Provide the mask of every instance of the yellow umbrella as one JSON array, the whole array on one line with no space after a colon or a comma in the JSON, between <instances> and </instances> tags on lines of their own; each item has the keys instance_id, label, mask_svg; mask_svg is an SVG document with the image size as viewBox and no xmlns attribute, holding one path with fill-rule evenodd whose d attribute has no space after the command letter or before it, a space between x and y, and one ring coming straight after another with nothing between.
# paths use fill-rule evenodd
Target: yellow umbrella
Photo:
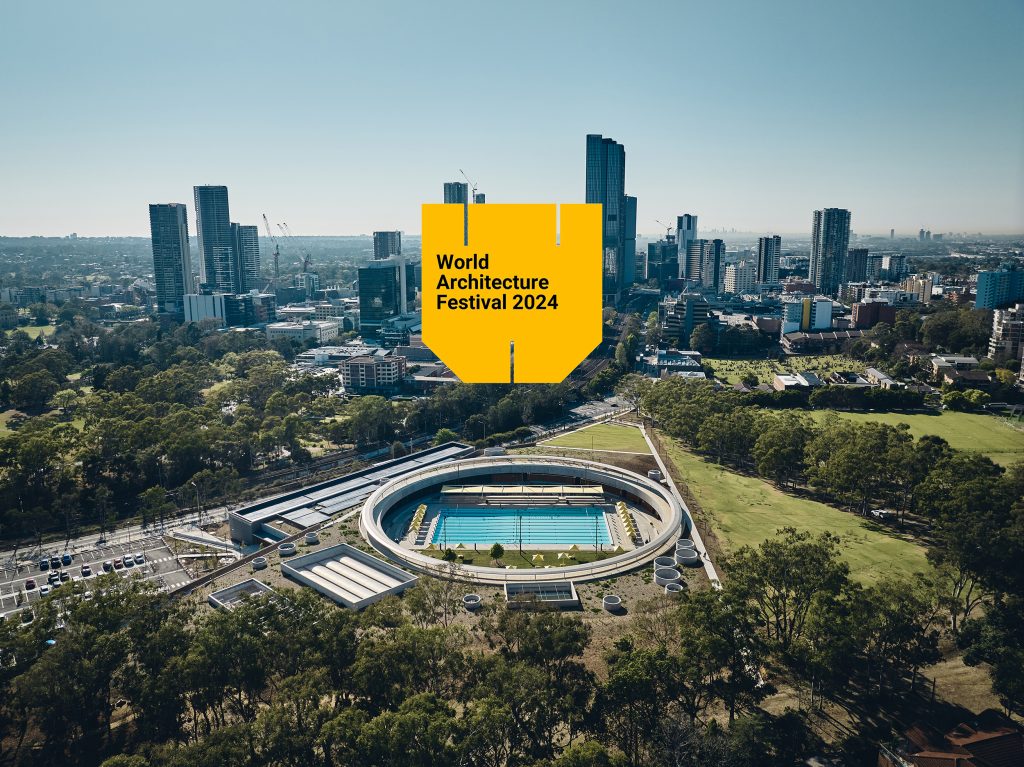
<instances>
[{"instance_id":1,"label":"yellow umbrella","mask_svg":"<svg viewBox=\"0 0 1024 767\"><path fill-rule=\"evenodd\" d=\"M572 544L574 545L570 546L569 550L575 552L580 550L578 545L576 544Z\"/></svg>"},{"instance_id":2,"label":"yellow umbrella","mask_svg":"<svg viewBox=\"0 0 1024 767\"><path fill-rule=\"evenodd\" d=\"M559 552L556 559L560 560L565 559L570 559L569 555L565 552Z\"/></svg>"},{"instance_id":3,"label":"yellow umbrella","mask_svg":"<svg viewBox=\"0 0 1024 767\"><path fill-rule=\"evenodd\" d=\"M427 547L427 550L436 550L437 546L433 543L429 543Z\"/></svg>"},{"instance_id":4,"label":"yellow umbrella","mask_svg":"<svg viewBox=\"0 0 1024 767\"><path fill-rule=\"evenodd\" d=\"M544 555L539 553L538 554L534 554L532 557L532 561L544 561Z\"/></svg>"},{"instance_id":5,"label":"yellow umbrella","mask_svg":"<svg viewBox=\"0 0 1024 767\"><path fill-rule=\"evenodd\" d=\"M464 549L467 547L462 543L461 542L457 544L455 548L458 549Z\"/></svg>"}]
</instances>

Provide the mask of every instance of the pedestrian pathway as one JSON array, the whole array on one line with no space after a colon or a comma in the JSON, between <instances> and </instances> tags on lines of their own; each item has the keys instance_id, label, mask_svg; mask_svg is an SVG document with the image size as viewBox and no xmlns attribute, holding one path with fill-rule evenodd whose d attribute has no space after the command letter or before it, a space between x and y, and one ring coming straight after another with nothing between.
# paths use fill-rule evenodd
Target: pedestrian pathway
<instances>
[{"instance_id":1,"label":"pedestrian pathway","mask_svg":"<svg viewBox=\"0 0 1024 767\"><path fill-rule=\"evenodd\" d=\"M704 568L713 587L717 589L722 588L717 572L695 524L691 527L690 535L698 552L701 554ZM641 425L639 427L659 467L673 494L691 519L692 517L670 473L645 428Z\"/></svg>"}]
</instances>

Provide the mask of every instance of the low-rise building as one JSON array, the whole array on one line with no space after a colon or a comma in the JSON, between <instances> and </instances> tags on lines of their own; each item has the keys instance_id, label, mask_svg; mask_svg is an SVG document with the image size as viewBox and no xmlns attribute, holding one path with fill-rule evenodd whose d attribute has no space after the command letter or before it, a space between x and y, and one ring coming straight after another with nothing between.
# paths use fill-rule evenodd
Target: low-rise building
<instances>
[{"instance_id":1,"label":"low-rise building","mask_svg":"<svg viewBox=\"0 0 1024 767\"><path fill-rule=\"evenodd\" d=\"M268 324L266 328L266 334L269 341L283 338L301 343L312 339L317 345L321 345L330 340L339 337L339 324L335 321L327 321L307 320L294 322L279 322Z\"/></svg>"},{"instance_id":2,"label":"low-rise building","mask_svg":"<svg viewBox=\"0 0 1024 767\"><path fill-rule=\"evenodd\" d=\"M895 323L896 317L896 308L886 302L878 300L867 301L854 303L852 307L853 328L864 330L872 328L879 323L883 322L891 325Z\"/></svg>"},{"instance_id":3,"label":"low-rise building","mask_svg":"<svg viewBox=\"0 0 1024 767\"><path fill-rule=\"evenodd\" d=\"M184 318L186 322L217 321L222 328L260 325L276 321L277 317L276 295L254 292L239 295L215 292L184 295Z\"/></svg>"},{"instance_id":4,"label":"low-rise building","mask_svg":"<svg viewBox=\"0 0 1024 767\"><path fill-rule=\"evenodd\" d=\"M398 390L406 374L407 361L405 357L394 355L373 355L349 358L339 365L343 385L346 391L355 393L388 392Z\"/></svg>"},{"instance_id":5,"label":"low-rise building","mask_svg":"<svg viewBox=\"0 0 1024 767\"><path fill-rule=\"evenodd\" d=\"M931 722L917 722L907 729L897 743L880 747L877 762L878 767L999 767L1024 764L1024 733L1016 722L995 709L989 709L945 732L936 729Z\"/></svg>"},{"instance_id":6,"label":"low-rise building","mask_svg":"<svg viewBox=\"0 0 1024 767\"><path fill-rule=\"evenodd\" d=\"M794 354L803 353L816 353L839 352L848 342L858 339L863 336L864 330L837 330L831 332L813 333L797 332L787 333L782 336L781 345L786 352Z\"/></svg>"},{"instance_id":7,"label":"low-rise building","mask_svg":"<svg viewBox=\"0 0 1024 767\"><path fill-rule=\"evenodd\" d=\"M701 353L694 351L670 349L658 349L644 355L642 359L642 368L644 373L650 377L659 378L667 375L681 373L703 373Z\"/></svg>"},{"instance_id":8,"label":"low-rise building","mask_svg":"<svg viewBox=\"0 0 1024 767\"><path fill-rule=\"evenodd\" d=\"M874 368L869 367L865 371L864 376L870 384L886 389L898 388L898 384L886 374Z\"/></svg>"},{"instance_id":9,"label":"low-rise building","mask_svg":"<svg viewBox=\"0 0 1024 767\"><path fill-rule=\"evenodd\" d=\"M951 370L960 371L966 371L973 370L978 367L979 362L974 356L944 355L932 355L929 360L932 370L933 375L940 376Z\"/></svg>"}]
</instances>

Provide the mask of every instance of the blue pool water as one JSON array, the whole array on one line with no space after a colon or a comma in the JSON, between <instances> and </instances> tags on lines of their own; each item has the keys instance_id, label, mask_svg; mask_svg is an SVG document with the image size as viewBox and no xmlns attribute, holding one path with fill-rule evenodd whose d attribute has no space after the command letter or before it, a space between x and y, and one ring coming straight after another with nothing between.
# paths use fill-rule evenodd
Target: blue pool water
<instances>
[{"instance_id":1,"label":"blue pool water","mask_svg":"<svg viewBox=\"0 0 1024 767\"><path fill-rule=\"evenodd\" d=\"M561 545L611 543L603 512L599 507L575 507L533 507L511 508L467 507L443 507L438 510L438 519L432 539L433 543L452 547L459 543L518 545L543 544Z\"/></svg>"}]
</instances>

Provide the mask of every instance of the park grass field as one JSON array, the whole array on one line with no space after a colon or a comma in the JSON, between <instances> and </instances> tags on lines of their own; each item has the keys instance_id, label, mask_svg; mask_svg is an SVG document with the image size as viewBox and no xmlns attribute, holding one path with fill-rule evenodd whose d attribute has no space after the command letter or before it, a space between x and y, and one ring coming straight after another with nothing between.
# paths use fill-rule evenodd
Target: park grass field
<instances>
[{"instance_id":1,"label":"park grass field","mask_svg":"<svg viewBox=\"0 0 1024 767\"><path fill-rule=\"evenodd\" d=\"M760 383L770 384L773 376L779 373L791 373L805 371L813 372L820 376L842 370L860 371L864 369L864 364L842 354L832 355L811 355L786 358L781 362L775 359L729 359L705 357L702 361L714 370L716 378L729 384L736 384L748 373L752 373L758 377Z\"/></svg>"},{"instance_id":2,"label":"park grass field","mask_svg":"<svg viewBox=\"0 0 1024 767\"><path fill-rule=\"evenodd\" d=\"M674 440L663 438L670 460L676 467L694 496L708 516L718 538L727 554L745 545L755 546L774 535L778 529L789 526L817 535L827 531L840 537L843 558L849 564L852 577L867 586L886 576L906 578L917 572L926 572L931 569L925 557L924 547L900 537L895 529L815 501L785 494L769 483L756 478L741 475L709 462L685 450Z\"/></svg>"},{"instance_id":3,"label":"park grass field","mask_svg":"<svg viewBox=\"0 0 1024 767\"><path fill-rule=\"evenodd\" d=\"M52 335L56 328L56 325L46 325L44 326L26 326L15 329L23 331L33 340L44 333L48 336ZM8 334L14 332L14 330L9 330Z\"/></svg>"},{"instance_id":4,"label":"park grass field","mask_svg":"<svg viewBox=\"0 0 1024 767\"><path fill-rule=\"evenodd\" d=\"M934 435L944 439L956 450L980 452L1005 467L1024 460L1024 423L1016 422L998 416L946 411L934 414L869 413L826 410L814 410L809 414L817 421L823 420L828 414L833 413L845 419L858 423L873 421L894 425L902 423L909 425L911 434L916 438L926 435Z\"/></svg>"},{"instance_id":5,"label":"park grass field","mask_svg":"<svg viewBox=\"0 0 1024 767\"><path fill-rule=\"evenodd\" d=\"M649 448L642 434L638 428L616 424L603 423L564 434L545 441L538 444L544 446L585 449L590 450L620 451L649 454Z\"/></svg>"}]
</instances>

